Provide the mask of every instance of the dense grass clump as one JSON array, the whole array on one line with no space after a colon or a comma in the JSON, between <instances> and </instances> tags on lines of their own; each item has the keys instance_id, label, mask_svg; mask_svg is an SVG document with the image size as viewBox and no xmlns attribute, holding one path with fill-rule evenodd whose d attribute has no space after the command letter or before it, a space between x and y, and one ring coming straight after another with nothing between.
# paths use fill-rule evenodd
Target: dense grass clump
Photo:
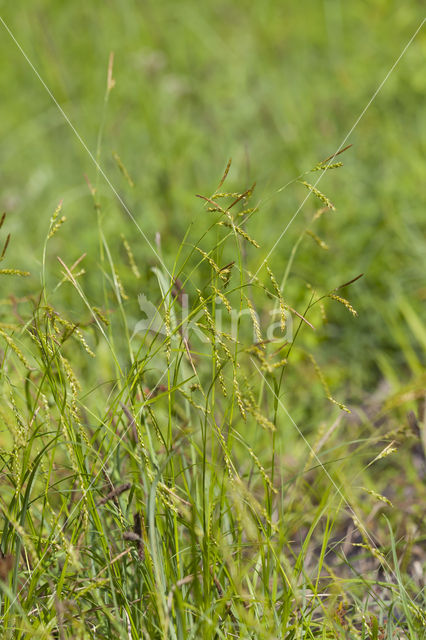
<instances>
[{"instance_id":1,"label":"dense grass clump","mask_svg":"<svg viewBox=\"0 0 426 640\"><path fill-rule=\"evenodd\" d=\"M124 238L120 268L103 232L101 202L93 188L100 240L99 275L98 306L86 295L84 257L69 266L59 257L54 273L51 246L58 234L68 233L60 204L51 218L42 258L42 290L20 300L10 297L10 319L3 323L1 470L1 618L4 638L356 638L418 638L425 621L418 598L420 510L414 499L409 514L410 537L400 538L401 519L393 514L417 480L407 476L406 461L413 455L422 410L403 428L379 399L352 411L332 396L326 377L310 349L310 335L320 332L330 304L347 307L349 323L356 312L344 295L359 278L357 274L341 287L322 293L303 285L301 309L294 309L286 294L286 282L297 261L298 246L313 239L323 251L326 245L315 232L315 222L333 208L332 202L307 180L303 183L322 203L289 253L288 268L279 279L266 261L254 274L247 267L248 254L259 247L250 234L250 219L263 213L253 201L254 186L241 192L224 190L230 164L214 193L200 198L199 223L188 230L170 271L162 259L160 235L155 246L158 263L150 269L136 265L130 242ZM300 424L292 417L294 398L303 397L310 406ZM314 167L323 171L341 165L332 158ZM128 301L139 291L139 315ZM316 392L315 376L323 389L323 401ZM9 277L25 274L7 269Z\"/></svg>"}]
</instances>

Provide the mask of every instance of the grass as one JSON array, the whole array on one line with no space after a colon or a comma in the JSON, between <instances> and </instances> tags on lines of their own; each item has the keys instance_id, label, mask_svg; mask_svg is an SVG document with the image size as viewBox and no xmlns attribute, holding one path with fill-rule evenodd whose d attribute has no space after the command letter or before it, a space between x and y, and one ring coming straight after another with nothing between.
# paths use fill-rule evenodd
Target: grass
<instances>
[{"instance_id":1,"label":"grass","mask_svg":"<svg viewBox=\"0 0 426 640\"><path fill-rule=\"evenodd\" d=\"M252 190L227 194L218 191L203 199L200 214L206 221L187 233L170 275L162 263L154 271L150 294L159 304L153 316L132 335L122 301L127 298L101 225L101 284L105 297L104 309L95 309L87 298L79 265L69 268L62 259L56 286L27 302L11 332L1 331L6 344L2 369L4 405L2 418L9 431L2 448L2 546L4 571L2 607L4 637L186 638L201 634L206 638L379 637L378 633L403 633L416 639L423 621L414 575L401 573L400 559L420 543L415 528L412 540L397 540L386 515L393 503L376 491L376 476L396 476L387 459L397 453L396 441L408 448L409 435L393 429L387 414L377 425L349 419L349 409L332 397L324 375L302 339L326 311L319 305L341 303L353 316L356 312L338 290L322 296L309 289L303 313L289 311L273 272L267 264L256 277L244 267L246 251L257 250L248 230L251 216L262 214L249 206ZM302 384L298 372L308 365L317 373L327 398L338 407L333 425L316 425L312 447L287 409L287 388ZM71 322L56 307L65 287L82 306L80 323ZM59 206L52 217L43 254L43 271L49 263L50 245L55 235L67 232ZM268 310L278 311L280 335L264 340L261 323ZM141 278L127 243L128 267L139 287ZM296 430L299 450L286 447ZM422 517L418 509L411 517L414 526ZM400 466L410 451L398 453ZM95 209L102 215L95 192Z\"/></svg>"},{"instance_id":2,"label":"grass","mask_svg":"<svg viewBox=\"0 0 426 640\"><path fill-rule=\"evenodd\" d=\"M11 93L2 126L9 132L3 224L4 298L1 309L0 554L0 610L3 638L271 638L419 639L424 630L424 569L425 333L421 318L422 282L421 197L415 184L424 164L416 138L422 119L410 120L422 80L415 69L424 41L416 42L355 136L355 145L337 156L324 152L324 135L338 149L354 107L377 87L360 81L364 60L374 48L374 33L389 36L373 65L381 80L393 61L392 34L405 42L418 25L416 9L399 6L395 15L379 1L372 13L342 5L338 14L326 3L310 3L311 20L298 8L279 9L266 2L232 8L209 2L200 12L189 2L146 5L143 13L133 3L102 6L102 10L72 5L58 15L50 1L35 9L4 10L5 18L110 177L118 198L118 208L101 175L74 144L10 41L0 44L14 59L3 77ZM329 100L330 85L317 62L317 52L327 52L327 71L350 90ZM293 93L281 89L277 49L285 59ZM312 118L310 83L318 89L316 99L330 117ZM271 247L306 194L307 202L273 252ZM365 52L355 50L349 24L362 29ZM62 47L56 37L75 24L76 40ZM141 101L133 75L136 68L150 94ZM226 141L237 148L237 157L223 170ZM117 51L101 74L96 53ZM27 87L22 102L12 70L15 64ZM33 214L24 228L14 214L28 215L29 207L52 218ZM292 127L309 121L309 132L292 138ZM143 159L132 134L140 131L147 151ZM394 123L408 121L404 146ZM380 142L367 148L370 127L375 128ZM317 20L340 37L326 37ZM288 122L279 122L279 105L284 105ZM88 95L89 103L80 106L75 97ZM400 102L400 84L410 99ZM26 142L29 131L41 144ZM401 205L410 213L401 221ZM260 117L265 131L255 130ZM134 215L141 234L128 218Z\"/></svg>"}]
</instances>

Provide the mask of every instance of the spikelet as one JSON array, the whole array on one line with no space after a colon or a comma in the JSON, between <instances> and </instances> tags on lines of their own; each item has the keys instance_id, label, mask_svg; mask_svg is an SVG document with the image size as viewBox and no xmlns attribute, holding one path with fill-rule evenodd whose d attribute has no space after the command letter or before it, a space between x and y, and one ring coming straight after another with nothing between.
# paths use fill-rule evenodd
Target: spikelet
<instances>
[{"instance_id":1,"label":"spikelet","mask_svg":"<svg viewBox=\"0 0 426 640\"><path fill-rule=\"evenodd\" d=\"M237 214L239 218L240 217L247 216L253 214L251 213L255 213L258 209L257 207L251 207L243 210Z\"/></svg>"},{"instance_id":2,"label":"spikelet","mask_svg":"<svg viewBox=\"0 0 426 640\"><path fill-rule=\"evenodd\" d=\"M313 238L316 243L317 243L319 247L325 250L328 250L329 248L327 244L313 232L309 229L305 229L305 234L306 234Z\"/></svg>"},{"instance_id":3,"label":"spikelet","mask_svg":"<svg viewBox=\"0 0 426 640\"><path fill-rule=\"evenodd\" d=\"M66 220L66 216L62 216L58 221L58 216L62 209L62 199L58 205L53 214L50 220L49 232L47 238L48 239L52 238L63 224Z\"/></svg>"},{"instance_id":4,"label":"spikelet","mask_svg":"<svg viewBox=\"0 0 426 640\"><path fill-rule=\"evenodd\" d=\"M187 521L190 517L190 512L189 510L190 504L171 490L166 484L160 482L158 485L159 489L160 496L163 503L169 507L173 512L182 517L186 517Z\"/></svg>"},{"instance_id":5,"label":"spikelet","mask_svg":"<svg viewBox=\"0 0 426 640\"><path fill-rule=\"evenodd\" d=\"M210 331L214 338L213 345L212 343L213 353L217 369L217 376L224 396L227 397L227 391L225 382L222 371L223 367L223 364L218 352L216 341L217 340L224 350L226 355L232 360L232 357L221 335L217 330L212 317L209 311L205 300L199 290L196 290L203 306L203 311L207 321L209 331Z\"/></svg>"},{"instance_id":6,"label":"spikelet","mask_svg":"<svg viewBox=\"0 0 426 640\"><path fill-rule=\"evenodd\" d=\"M216 348L214 348L214 352L217 370L217 375L224 397L228 395L224 377L222 372L223 366L222 361L220 357Z\"/></svg>"},{"instance_id":7,"label":"spikelet","mask_svg":"<svg viewBox=\"0 0 426 640\"><path fill-rule=\"evenodd\" d=\"M385 558L378 548L371 544L365 527L358 518L355 513L352 513L352 519L356 527L361 534L363 539L363 543L352 543L352 545L367 549L380 563L387 564Z\"/></svg>"},{"instance_id":8,"label":"spikelet","mask_svg":"<svg viewBox=\"0 0 426 640\"><path fill-rule=\"evenodd\" d=\"M15 275L23 277L27 277L30 276L30 272L17 269L0 269L0 274L3 275Z\"/></svg>"},{"instance_id":9,"label":"spikelet","mask_svg":"<svg viewBox=\"0 0 426 640\"><path fill-rule=\"evenodd\" d=\"M265 348L263 342L263 338L261 332L258 316L250 299L246 297L247 306L248 306L253 325L253 326L257 341L260 344L261 348Z\"/></svg>"},{"instance_id":10,"label":"spikelet","mask_svg":"<svg viewBox=\"0 0 426 640\"><path fill-rule=\"evenodd\" d=\"M213 200L221 198L229 197L236 198L240 196L240 194L235 192L223 192L221 193L217 193L211 196L212 201Z\"/></svg>"},{"instance_id":11,"label":"spikelet","mask_svg":"<svg viewBox=\"0 0 426 640\"><path fill-rule=\"evenodd\" d=\"M363 490L373 497L391 507L393 507L392 503L389 499L373 490L362 487Z\"/></svg>"},{"instance_id":12,"label":"spikelet","mask_svg":"<svg viewBox=\"0 0 426 640\"><path fill-rule=\"evenodd\" d=\"M324 203L326 207L332 210L335 210L335 207L331 201L321 192L314 186L309 183L305 181L300 180L299 182L302 184Z\"/></svg>"},{"instance_id":13,"label":"spikelet","mask_svg":"<svg viewBox=\"0 0 426 640\"><path fill-rule=\"evenodd\" d=\"M162 502L167 509L173 512L177 515L178 515L178 509L168 497L159 485L158 486L157 495L159 496ZM163 487L165 486L163 483Z\"/></svg>"},{"instance_id":14,"label":"spikelet","mask_svg":"<svg viewBox=\"0 0 426 640\"><path fill-rule=\"evenodd\" d=\"M215 420L213 420L213 427L217 436L222 449L223 454L225 463L231 483L234 484L237 475L229 455L227 445L224 437L220 429Z\"/></svg>"},{"instance_id":15,"label":"spikelet","mask_svg":"<svg viewBox=\"0 0 426 640\"><path fill-rule=\"evenodd\" d=\"M119 169L131 188L134 188L135 185L134 182L130 176L124 164L119 156L116 152L113 152L112 155L117 164L117 165Z\"/></svg>"},{"instance_id":16,"label":"spikelet","mask_svg":"<svg viewBox=\"0 0 426 640\"><path fill-rule=\"evenodd\" d=\"M222 301L228 313L232 313L232 308L229 302L229 301L223 293L215 287L213 285L212 288L217 297Z\"/></svg>"},{"instance_id":17,"label":"spikelet","mask_svg":"<svg viewBox=\"0 0 426 640\"><path fill-rule=\"evenodd\" d=\"M426 614L423 606L421 605L419 606L409 602L407 604L408 609L410 610L417 620L421 626L421 628L425 628L426 626Z\"/></svg>"},{"instance_id":18,"label":"spikelet","mask_svg":"<svg viewBox=\"0 0 426 640\"><path fill-rule=\"evenodd\" d=\"M347 308L354 317L357 317L358 315L357 311L353 308L349 301L344 298L341 297L331 293L327 295L330 298L337 301Z\"/></svg>"},{"instance_id":19,"label":"spikelet","mask_svg":"<svg viewBox=\"0 0 426 640\"><path fill-rule=\"evenodd\" d=\"M307 354L311 361L319 378L325 392L326 396L330 402L336 405L342 410L348 413L352 412L343 404L334 399L331 394L328 385L322 372L314 357L309 353Z\"/></svg>"},{"instance_id":20,"label":"spikelet","mask_svg":"<svg viewBox=\"0 0 426 640\"><path fill-rule=\"evenodd\" d=\"M183 498L178 495L173 489L163 482L159 480L158 484L159 488L173 500L176 504L190 506L190 503Z\"/></svg>"},{"instance_id":21,"label":"spikelet","mask_svg":"<svg viewBox=\"0 0 426 640\"><path fill-rule=\"evenodd\" d=\"M60 212L62 209L62 200L61 200L58 205L51 217L50 222L50 229L52 228L54 224L55 224Z\"/></svg>"},{"instance_id":22,"label":"spikelet","mask_svg":"<svg viewBox=\"0 0 426 640\"><path fill-rule=\"evenodd\" d=\"M105 326L109 326L110 322L106 315L102 310L97 307L93 307L92 310L99 321L101 321Z\"/></svg>"},{"instance_id":23,"label":"spikelet","mask_svg":"<svg viewBox=\"0 0 426 640\"><path fill-rule=\"evenodd\" d=\"M232 272L232 267L234 266L235 262L236 261L232 261L232 262L226 265L220 269L221 277L220 275L221 278L224 282L224 286L225 290L228 287L230 280Z\"/></svg>"},{"instance_id":24,"label":"spikelet","mask_svg":"<svg viewBox=\"0 0 426 640\"><path fill-rule=\"evenodd\" d=\"M177 390L194 408L204 413L211 414L211 412L209 408L208 407L197 404L193 399L190 394L187 394L180 386Z\"/></svg>"},{"instance_id":25,"label":"spikelet","mask_svg":"<svg viewBox=\"0 0 426 640\"><path fill-rule=\"evenodd\" d=\"M279 361L273 364L272 367L275 369L285 366L288 362L287 358L284 358Z\"/></svg>"},{"instance_id":26,"label":"spikelet","mask_svg":"<svg viewBox=\"0 0 426 640\"><path fill-rule=\"evenodd\" d=\"M280 289L271 269L265 261L266 269L270 278L272 285L277 296L279 301L280 309L280 317L281 331L284 332L286 324L285 306Z\"/></svg>"},{"instance_id":27,"label":"spikelet","mask_svg":"<svg viewBox=\"0 0 426 640\"><path fill-rule=\"evenodd\" d=\"M65 374L70 386L73 399L76 399L79 391L81 390L81 386L79 381L74 372L69 362L65 357L61 355L60 357L61 359Z\"/></svg>"},{"instance_id":28,"label":"spikelet","mask_svg":"<svg viewBox=\"0 0 426 640\"><path fill-rule=\"evenodd\" d=\"M274 424L264 416L262 412L256 406L252 405L246 405L247 412L251 414L259 425L266 430L272 431L272 432L277 430Z\"/></svg>"},{"instance_id":29,"label":"spikelet","mask_svg":"<svg viewBox=\"0 0 426 640\"><path fill-rule=\"evenodd\" d=\"M48 239L51 239L57 232L60 228L66 221L66 216L62 216L60 219L51 226L48 236Z\"/></svg>"},{"instance_id":30,"label":"spikelet","mask_svg":"<svg viewBox=\"0 0 426 640\"><path fill-rule=\"evenodd\" d=\"M387 562L385 556L375 547L368 543L357 543L353 542L355 543L351 543L353 547L357 547L365 549L369 551L380 563L387 564Z\"/></svg>"},{"instance_id":31,"label":"spikelet","mask_svg":"<svg viewBox=\"0 0 426 640\"><path fill-rule=\"evenodd\" d=\"M248 446L247 449L250 456L253 460L256 466L260 472L265 483L273 493L278 494L277 489L274 488L271 481L264 468L255 454L251 447Z\"/></svg>"},{"instance_id":32,"label":"spikelet","mask_svg":"<svg viewBox=\"0 0 426 640\"><path fill-rule=\"evenodd\" d=\"M17 406L12 392L10 394L10 402L14 416L16 425L16 429L14 429L16 437L15 445L22 447L25 447L27 444L29 427L24 421L20 414Z\"/></svg>"},{"instance_id":33,"label":"spikelet","mask_svg":"<svg viewBox=\"0 0 426 640\"><path fill-rule=\"evenodd\" d=\"M330 164L324 164L323 162L319 162L312 170L311 168L311 172L320 171L326 171L326 170L338 168L343 166L343 162L338 162Z\"/></svg>"},{"instance_id":34,"label":"spikelet","mask_svg":"<svg viewBox=\"0 0 426 640\"><path fill-rule=\"evenodd\" d=\"M145 467L148 477L152 481L154 478L154 474L151 468L151 462L144 440L141 426L138 420L135 420L135 427L137 435L138 441L138 446L140 447ZM140 455L136 456L140 459Z\"/></svg>"},{"instance_id":35,"label":"spikelet","mask_svg":"<svg viewBox=\"0 0 426 640\"><path fill-rule=\"evenodd\" d=\"M350 148L352 147L352 143L340 149L336 152L331 155L318 163L314 168L318 167L322 167L327 168L325 167L330 166L328 163L333 160L338 156L345 152Z\"/></svg>"},{"instance_id":36,"label":"spikelet","mask_svg":"<svg viewBox=\"0 0 426 640\"><path fill-rule=\"evenodd\" d=\"M50 357L53 356L54 352L50 343L50 341L45 340L41 332L35 332L34 330L30 330L29 333L30 338L35 342L40 351L44 361L46 362L46 352Z\"/></svg>"},{"instance_id":37,"label":"spikelet","mask_svg":"<svg viewBox=\"0 0 426 640\"><path fill-rule=\"evenodd\" d=\"M197 293L199 297L201 304L203 308L203 312L207 320L207 322L209 329L213 335L216 335L216 331L214 322L212 317L208 309L206 301L202 295L201 291L197 288Z\"/></svg>"},{"instance_id":38,"label":"spikelet","mask_svg":"<svg viewBox=\"0 0 426 640\"><path fill-rule=\"evenodd\" d=\"M226 280L226 274L222 273L222 271L209 255L207 253L197 246L195 246L195 248L203 257L209 264L212 268L219 276L222 280Z\"/></svg>"},{"instance_id":39,"label":"spikelet","mask_svg":"<svg viewBox=\"0 0 426 640\"><path fill-rule=\"evenodd\" d=\"M171 358L171 315L169 306L165 304L164 323L166 331L166 354L168 363L170 364Z\"/></svg>"},{"instance_id":40,"label":"spikelet","mask_svg":"<svg viewBox=\"0 0 426 640\"><path fill-rule=\"evenodd\" d=\"M57 541L53 539L45 540L44 544L50 543L55 549L61 553L65 551L66 556L73 565L80 569L81 569L81 564L78 559L78 555L75 549L64 534L63 527L59 525L61 519L62 513L60 510L58 514L55 513L48 499L45 503L51 514L50 521L50 527L51 531L56 531L59 536L60 540Z\"/></svg>"},{"instance_id":41,"label":"spikelet","mask_svg":"<svg viewBox=\"0 0 426 640\"><path fill-rule=\"evenodd\" d=\"M233 387L240 413L243 419L246 420L246 412L243 400L236 374L234 369L233 382Z\"/></svg>"},{"instance_id":42,"label":"spikelet","mask_svg":"<svg viewBox=\"0 0 426 640\"><path fill-rule=\"evenodd\" d=\"M56 323L58 323L64 327L69 333L69 335L73 335L81 344L85 350L91 357L95 357L94 352L90 348L85 339L80 329L74 324L62 317L54 310L50 307L48 307L48 311L52 320L55 330L58 334L60 330L57 327Z\"/></svg>"},{"instance_id":43,"label":"spikelet","mask_svg":"<svg viewBox=\"0 0 426 640\"><path fill-rule=\"evenodd\" d=\"M266 429L271 431L275 431L276 429L275 425L269 420L265 417L260 408L259 408L251 390L250 386L246 377L244 377L245 383L245 394L244 403L246 411L255 418L259 425ZM263 352L260 352L262 358L264 358Z\"/></svg>"},{"instance_id":44,"label":"spikelet","mask_svg":"<svg viewBox=\"0 0 426 640\"><path fill-rule=\"evenodd\" d=\"M77 403L73 401L71 407L71 414L78 426L78 430L80 435L86 446L86 449L89 451L91 447L88 435L87 435L81 420L80 414Z\"/></svg>"},{"instance_id":45,"label":"spikelet","mask_svg":"<svg viewBox=\"0 0 426 640\"><path fill-rule=\"evenodd\" d=\"M249 381L246 375L244 375L244 391L246 399L247 404L254 406L256 406L256 401L253 394Z\"/></svg>"},{"instance_id":46,"label":"spikelet","mask_svg":"<svg viewBox=\"0 0 426 640\"><path fill-rule=\"evenodd\" d=\"M9 335L4 331L0 327L0 336L2 336L8 345L11 349L17 356L22 363L27 369L31 370L31 366L20 349L17 346Z\"/></svg>"},{"instance_id":47,"label":"spikelet","mask_svg":"<svg viewBox=\"0 0 426 640\"><path fill-rule=\"evenodd\" d=\"M96 357L94 352L91 350L84 337L82 333L79 329L76 329L75 332L74 332L80 342L87 353L92 357Z\"/></svg>"},{"instance_id":48,"label":"spikelet","mask_svg":"<svg viewBox=\"0 0 426 640\"><path fill-rule=\"evenodd\" d=\"M219 190L224 183L228 175L232 162L232 158L229 158L228 162L222 177L216 189L217 192Z\"/></svg>"},{"instance_id":49,"label":"spikelet","mask_svg":"<svg viewBox=\"0 0 426 640\"><path fill-rule=\"evenodd\" d=\"M369 464L368 466L369 466L378 461L396 452L397 448L393 446L395 443L395 441L393 441L387 445Z\"/></svg>"},{"instance_id":50,"label":"spikelet","mask_svg":"<svg viewBox=\"0 0 426 640\"><path fill-rule=\"evenodd\" d=\"M127 294L126 294L120 278L116 270L114 268L114 277L117 289L122 299L127 300L128 298Z\"/></svg>"},{"instance_id":51,"label":"spikelet","mask_svg":"<svg viewBox=\"0 0 426 640\"><path fill-rule=\"evenodd\" d=\"M270 278L272 284L277 296L279 296L280 290L277 282L274 276L272 271L267 263L265 263L266 269Z\"/></svg>"},{"instance_id":52,"label":"spikelet","mask_svg":"<svg viewBox=\"0 0 426 640\"><path fill-rule=\"evenodd\" d=\"M137 279L140 279L141 275L136 264L133 253L130 246L128 242L123 234L121 234L122 241L125 248L132 271Z\"/></svg>"},{"instance_id":53,"label":"spikelet","mask_svg":"<svg viewBox=\"0 0 426 640\"><path fill-rule=\"evenodd\" d=\"M256 184L255 182L252 186L243 193L238 195L234 201L230 204L227 210L228 211L232 208L238 203L242 200L245 199L243 200L250 198L255 188Z\"/></svg>"},{"instance_id":54,"label":"spikelet","mask_svg":"<svg viewBox=\"0 0 426 640\"><path fill-rule=\"evenodd\" d=\"M74 329L74 325L66 320L61 318L57 312L50 306L45 307L45 315L50 321L49 327L52 327L54 332L59 335L61 331L60 325L62 324L67 330L67 336L64 331L63 341L67 338L73 333ZM49 330L46 333L46 341L49 334Z\"/></svg>"},{"instance_id":55,"label":"spikelet","mask_svg":"<svg viewBox=\"0 0 426 640\"><path fill-rule=\"evenodd\" d=\"M236 225L232 222L224 221L223 220L218 224L220 225L231 228L238 234L255 247L258 248L261 246L253 239L241 228Z\"/></svg>"}]
</instances>

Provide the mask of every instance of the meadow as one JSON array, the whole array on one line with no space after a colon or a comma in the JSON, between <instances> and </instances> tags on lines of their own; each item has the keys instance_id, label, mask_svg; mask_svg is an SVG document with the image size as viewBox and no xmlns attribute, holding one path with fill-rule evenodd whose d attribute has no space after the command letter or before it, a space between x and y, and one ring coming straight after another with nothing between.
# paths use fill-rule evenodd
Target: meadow
<instances>
[{"instance_id":1,"label":"meadow","mask_svg":"<svg viewBox=\"0 0 426 640\"><path fill-rule=\"evenodd\" d=\"M29 4L0 3L1 106L0 273L3 284L0 305L0 630L6 640L249 638L256 640L336 639L365 640L419 640L425 636L425 528L426 374L424 173L426 25L422 3L344 3L339 0L196 2L118 0L64 3L42 0Z\"/></svg>"}]
</instances>

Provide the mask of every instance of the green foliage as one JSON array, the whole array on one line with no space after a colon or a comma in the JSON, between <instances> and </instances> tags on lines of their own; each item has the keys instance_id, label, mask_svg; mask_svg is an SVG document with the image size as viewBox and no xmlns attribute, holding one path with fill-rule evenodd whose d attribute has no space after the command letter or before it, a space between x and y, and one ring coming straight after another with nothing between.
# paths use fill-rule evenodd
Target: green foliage
<instances>
[{"instance_id":1,"label":"green foliage","mask_svg":"<svg viewBox=\"0 0 426 640\"><path fill-rule=\"evenodd\" d=\"M394 503L365 484L375 487L376 467L397 450L393 445L402 435L390 431L389 419L373 433L369 423L348 422L349 409L332 397L325 375L303 341L315 330L310 317L327 298L354 310L348 301L332 291L322 296L307 288L303 315L290 308L269 265L255 276L245 268L247 248L255 252L256 244L240 225L249 226L248 202L254 191L222 197L201 235L190 229L180 248L171 275L163 263L152 269L156 279L142 278L127 242L128 270L136 287L143 286L157 306L142 298L150 316L132 332L124 305L130 296L130 277L125 295L111 249L102 231L100 270L105 305L95 310L84 290L84 277L60 258L54 287L45 286L35 302L20 305L20 320L11 331L0 330L6 344L2 364L3 422L9 430L2 437L1 615L5 638L141 638L233 637L248 638L336 637L335 633L362 639L369 611L372 637L379 637L379 618L389 614L393 625L403 625L412 634L422 622L411 577L402 577L392 530L388 549L381 517L371 520L370 510L389 512ZM329 400L341 410L331 427L320 427L311 446L289 411L283 398L308 375L310 362ZM69 321L59 309L64 289L67 298L83 301L80 322ZM43 253L43 269L49 268L52 230L66 234L57 224L59 206L53 214ZM266 340L261 322L275 306L279 320L275 332ZM313 396L312 405L330 419ZM215 194L203 199L206 204L217 201ZM350 439L341 430L351 426Z\"/></svg>"},{"instance_id":2,"label":"green foliage","mask_svg":"<svg viewBox=\"0 0 426 640\"><path fill-rule=\"evenodd\" d=\"M425 120L417 105L424 88L422 31L352 133L349 146L346 135L423 18L416 4L316 2L165 2L57 3L45 0L35 5L7 5L2 13L0 52L4 61L0 126L5 152L1 231L3 293L0 322L0 623L4 639L139 638L349 639L420 638L425 621L421 598L425 572L423 516L426 434L424 357L426 342L420 309L424 295L421 228L424 208L419 187L425 169L420 142ZM7 31L7 26L30 59L32 69ZM35 67L58 104L35 76ZM219 169L232 153L221 179Z\"/></svg>"}]
</instances>

